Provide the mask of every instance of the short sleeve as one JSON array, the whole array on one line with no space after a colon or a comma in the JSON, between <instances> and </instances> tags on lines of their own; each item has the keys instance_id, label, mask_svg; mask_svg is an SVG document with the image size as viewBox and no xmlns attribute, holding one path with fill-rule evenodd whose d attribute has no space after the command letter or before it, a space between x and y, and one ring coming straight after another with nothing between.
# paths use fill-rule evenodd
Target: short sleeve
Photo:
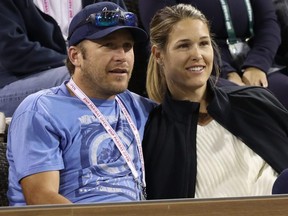
<instances>
[{"instance_id":1,"label":"short sleeve","mask_svg":"<svg viewBox=\"0 0 288 216\"><path fill-rule=\"evenodd\" d=\"M60 170L64 168L64 165L62 157L62 152L60 146L60 139L50 121L42 115L36 112L32 111L28 111L20 115L15 119L13 119L9 129L8 146L8 153L11 152L13 156L13 161L17 169L16 174L18 181L24 177L33 174L46 171L56 170Z\"/></svg>"}]
</instances>

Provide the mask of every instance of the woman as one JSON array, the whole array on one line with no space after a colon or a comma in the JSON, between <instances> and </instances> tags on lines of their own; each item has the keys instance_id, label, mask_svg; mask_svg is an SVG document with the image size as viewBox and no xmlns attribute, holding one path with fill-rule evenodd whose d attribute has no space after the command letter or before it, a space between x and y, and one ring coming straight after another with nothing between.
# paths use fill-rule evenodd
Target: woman
<instances>
[{"instance_id":1,"label":"woman","mask_svg":"<svg viewBox=\"0 0 288 216\"><path fill-rule=\"evenodd\" d=\"M148 199L159 199L195 197L199 198L210 197L227 197L271 194L272 186L277 176L284 168L288 167L288 112L271 93L262 87L252 87L236 86L216 87L217 77L210 76L212 73L219 74L218 68L219 56L216 45L212 38L208 21L202 13L189 4L179 4L170 7L166 7L158 11L150 23L151 54L147 71L147 92L150 97L161 104L151 114L146 126L143 143L144 158L145 162Z\"/></svg>"}]
</instances>

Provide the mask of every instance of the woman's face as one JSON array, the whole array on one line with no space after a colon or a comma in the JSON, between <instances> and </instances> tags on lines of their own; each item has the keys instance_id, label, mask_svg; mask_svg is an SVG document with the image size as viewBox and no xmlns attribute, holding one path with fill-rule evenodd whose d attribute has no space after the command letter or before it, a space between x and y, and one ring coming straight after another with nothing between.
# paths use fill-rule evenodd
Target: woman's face
<instances>
[{"instance_id":1,"label":"woman's face","mask_svg":"<svg viewBox=\"0 0 288 216\"><path fill-rule=\"evenodd\" d=\"M202 97L205 92L207 81L212 71L214 54L209 31L207 25L200 20L188 18L177 23L173 28L170 34L166 49L153 54L156 54L158 63L163 66L163 72L165 76L169 91L171 92L173 98L181 100L189 98L189 95L197 95Z\"/></svg>"}]
</instances>

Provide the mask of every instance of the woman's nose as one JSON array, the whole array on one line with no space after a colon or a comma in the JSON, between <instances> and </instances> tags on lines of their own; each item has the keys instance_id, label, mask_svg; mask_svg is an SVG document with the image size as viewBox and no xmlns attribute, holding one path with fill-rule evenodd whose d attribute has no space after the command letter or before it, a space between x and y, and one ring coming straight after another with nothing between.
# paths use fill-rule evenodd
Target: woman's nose
<instances>
[{"instance_id":1,"label":"woman's nose","mask_svg":"<svg viewBox=\"0 0 288 216\"><path fill-rule=\"evenodd\" d=\"M193 61L197 61L202 58L202 56L200 50L198 46L194 46L191 51L191 58Z\"/></svg>"}]
</instances>

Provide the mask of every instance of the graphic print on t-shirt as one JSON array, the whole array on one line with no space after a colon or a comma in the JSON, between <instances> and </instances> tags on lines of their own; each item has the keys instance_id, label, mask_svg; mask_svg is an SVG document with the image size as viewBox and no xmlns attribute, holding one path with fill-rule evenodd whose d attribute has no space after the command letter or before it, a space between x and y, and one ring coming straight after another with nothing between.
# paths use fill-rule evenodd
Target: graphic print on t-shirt
<instances>
[{"instance_id":1,"label":"graphic print on t-shirt","mask_svg":"<svg viewBox=\"0 0 288 216\"><path fill-rule=\"evenodd\" d=\"M118 196L123 196L130 200L135 200L138 195L135 192L136 185L130 170L117 147L110 136L99 122L99 120L93 116L89 117L83 115L81 119L82 124L81 164L83 169L79 179L80 188L79 195L96 193L100 196L102 195L107 196L107 194L118 194ZM117 133L126 148L133 162L137 161L136 168L139 171L139 161L137 149L134 136L128 123L121 112L118 118L112 117L106 118L112 127ZM90 155L86 155L88 151Z\"/></svg>"}]
</instances>

